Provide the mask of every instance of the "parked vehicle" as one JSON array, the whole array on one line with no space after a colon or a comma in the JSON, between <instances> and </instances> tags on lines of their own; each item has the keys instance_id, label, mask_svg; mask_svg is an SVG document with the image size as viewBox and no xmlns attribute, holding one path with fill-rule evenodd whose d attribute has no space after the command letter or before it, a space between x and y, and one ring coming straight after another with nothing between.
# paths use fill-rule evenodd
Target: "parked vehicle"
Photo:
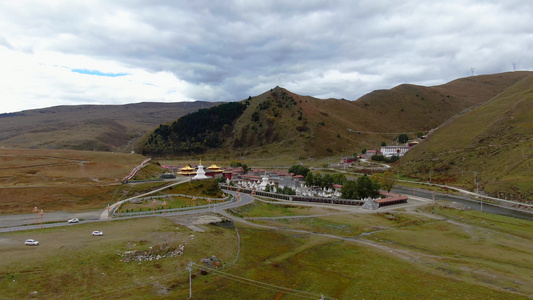
<instances>
[{"instance_id":1,"label":"parked vehicle","mask_svg":"<svg viewBox=\"0 0 533 300\"><path fill-rule=\"evenodd\" d=\"M93 231L92 234L94 236L102 236L103 234L103 232L101 231Z\"/></svg>"},{"instance_id":2,"label":"parked vehicle","mask_svg":"<svg viewBox=\"0 0 533 300\"><path fill-rule=\"evenodd\" d=\"M32 239L28 239L25 241L25 245L35 246L39 245L39 242L36 240Z\"/></svg>"},{"instance_id":3,"label":"parked vehicle","mask_svg":"<svg viewBox=\"0 0 533 300\"><path fill-rule=\"evenodd\" d=\"M77 218L74 218L70 219L66 222L71 223L78 223L79 221L79 219Z\"/></svg>"}]
</instances>

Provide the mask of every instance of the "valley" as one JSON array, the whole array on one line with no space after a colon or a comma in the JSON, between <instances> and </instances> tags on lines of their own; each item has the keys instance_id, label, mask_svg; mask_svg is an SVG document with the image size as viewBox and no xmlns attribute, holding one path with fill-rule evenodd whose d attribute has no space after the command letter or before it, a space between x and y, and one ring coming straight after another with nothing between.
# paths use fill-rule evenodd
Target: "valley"
<instances>
[{"instance_id":1,"label":"valley","mask_svg":"<svg viewBox=\"0 0 533 300\"><path fill-rule=\"evenodd\" d=\"M340 99L319 99L298 95L279 87L241 101L206 107L198 102L187 111L169 112L164 119L156 116L167 108L152 108L146 103L132 115L126 112L134 107L122 107L105 114L93 107L60 107L0 117L0 214L0 298L70 299L74 298L185 299L192 293L192 299L458 299L529 299L533 298L532 222L526 210L524 219L487 212L490 196L512 201L517 206L532 206L531 178L531 72L514 72L463 78L434 88L408 85L372 92L355 101ZM211 191L211 185L184 177L162 180L159 175L169 171L162 166L196 166L201 161L225 167L238 163L257 169L286 171L293 165L309 166L314 174L333 174L342 172L351 179L389 170L397 180L393 191L408 196L408 202L366 211L359 206L322 204L282 200L226 191ZM413 139L420 133L425 137L396 162L384 167L382 162L340 162L343 157L358 156L364 150L378 150L382 144L397 145L402 132ZM483 212L477 209L479 201L462 204L451 186L480 193L486 200ZM201 197L220 197L231 193L232 204L216 206ZM126 184L124 178L150 156L151 160ZM114 210L119 202L122 214L106 216L108 204ZM74 125L78 109L88 117ZM25 239L39 240L39 246L24 246ZM148 198L136 204L125 200L137 197ZM52 124L48 117L55 114L63 116ZM177 196L150 200L149 195L164 197L167 193ZM80 223L68 224L66 219L79 218ZM202 210L175 211L204 206ZM151 114L150 121L137 116ZM90 235L94 231L103 231L101 236ZM11 233L7 228L22 225Z\"/></svg>"}]
</instances>

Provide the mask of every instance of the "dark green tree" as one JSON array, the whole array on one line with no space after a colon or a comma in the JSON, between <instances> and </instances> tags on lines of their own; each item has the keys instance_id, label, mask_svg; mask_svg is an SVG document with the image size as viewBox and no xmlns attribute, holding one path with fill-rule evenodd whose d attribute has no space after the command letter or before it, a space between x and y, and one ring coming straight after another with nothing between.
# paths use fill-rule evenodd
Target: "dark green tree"
<instances>
[{"instance_id":1,"label":"dark green tree","mask_svg":"<svg viewBox=\"0 0 533 300\"><path fill-rule=\"evenodd\" d=\"M336 184L343 185L347 180L345 175L341 173L337 173L332 175L333 176L334 184Z\"/></svg>"},{"instance_id":2,"label":"dark green tree","mask_svg":"<svg viewBox=\"0 0 533 300\"><path fill-rule=\"evenodd\" d=\"M356 187L358 199L364 199L369 197L372 198L377 198L379 195L379 190L380 186L378 182L375 182L370 179L371 178L366 175L362 176L357 179L357 187Z\"/></svg>"},{"instance_id":3,"label":"dark green tree","mask_svg":"<svg viewBox=\"0 0 533 300\"><path fill-rule=\"evenodd\" d=\"M312 172L308 172L305 178L305 182L306 186L310 187L313 186L314 181L314 177Z\"/></svg>"},{"instance_id":4,"label":"dark green tree","mask_svg":"<svg viewBox=\"0 0 533 300\"><path fill-rule=\"evenodd\" d=\"M401 143L407 143L409 140L409 138L407 134L403 133L398 136L398 141Z\"/></svg>"},{"instance_id":5,"label":"dark green tree","mask_svg":"<svg viewBox=\"0 0 533 300\"><path fill-rule=\"evenodd\" d=\"M305 177L308 173L310 171L309 168L305 167L301 165L294 165L289 168L289 173L293 173L295 175L301 175Z\"/></svg>"},{"instance_id":6,"label":"dark green tree","mask_svg":"<svg viewBox=\"0 0 533 300\"><path fill-rule=\"evenodd\" d=\"M331 188L334 182L333 176L329 174L325 174L322 179L322 181L320 185L321 188Z\"/></svg>"},{"instance_id":7,"label":"dark green tree","mask_svg":"<svg viewBox=\"0 0 533 300\"><path fill-rule=\"evenodd\" d=\"M322 179L323 177L321 173L318 173L314 175L313 183L313 187L314 186L320 187L322 183Z\"/></svg>"},{"instance_id":8,"label":"dark green tree","mask_svg":"<svg viewBox=\"0 0 533 300\"><path fill-rule=\"evenodd\" d=\"M355 181L347 181L343 186L341 189L341 197L345 199L356 199L358 198L357 191L357 182Z\"/></svg>"}]
</instances>

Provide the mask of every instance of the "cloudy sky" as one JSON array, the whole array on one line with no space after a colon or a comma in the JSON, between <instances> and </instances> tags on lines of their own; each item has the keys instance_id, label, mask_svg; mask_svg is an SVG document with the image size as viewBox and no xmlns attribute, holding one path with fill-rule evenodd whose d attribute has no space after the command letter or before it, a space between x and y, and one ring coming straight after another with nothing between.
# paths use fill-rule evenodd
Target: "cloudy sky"
<instances>
[{"instance_id":1,"label":"cloudy sky","mask_svg":"<svg viewBox=\"0 0 533 300\"><path fill-rule=\"evenodd\" d=\"M452 0L386 1L375 0L319 1L218 0L176 1L135 0L69 1L53 0L27 1L0 0L0 113L60 105L83 104L121 104L145 101L235 101L259 94L279 85L299 94L325 98L333 97L353 100L375 89L391 88L402 83L429 85L441 84L457 78L475 75L521 70L533 70L533 1Z\"/></svg>"}]
</instances>

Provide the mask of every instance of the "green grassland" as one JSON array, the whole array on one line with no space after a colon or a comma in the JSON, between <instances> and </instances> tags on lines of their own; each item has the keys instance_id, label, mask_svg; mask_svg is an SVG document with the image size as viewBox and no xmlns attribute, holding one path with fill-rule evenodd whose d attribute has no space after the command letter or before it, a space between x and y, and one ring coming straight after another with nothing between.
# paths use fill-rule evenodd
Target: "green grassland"
<instances>
[{"instance_id":1,"label":"green grassland","mask_svg":"<svg viewBox=\"0 0 533 300\"><path fill-rule=\"evenodd\" d=\"M2 260L0 264L0 298L14 298L69 299L73 298L186 299L189 293L187 263L193 261L193 299L318 299L322 294L332 299L526 299L533 294L532 222L438 205L422 207L417 210L380 213L361 213L328 209L278 205L256 201L251 205L234 210L236 214L254 223L235 223L236 229L203 224L204 232L193 232L162 217L86 224L0 235ZM152 261L124 262L123 252L134 250L167 249L184 245L184 255ZM222 262L216 271L206 268L202 275L200 258L215 256ZM42 244L37 247L23 246L25 238L37 238ZM104 237L95 237L90 235L91 230L104 230ZM271 220L250 219L260 217L279 217Z\"/></svg>"}]
</instances>

